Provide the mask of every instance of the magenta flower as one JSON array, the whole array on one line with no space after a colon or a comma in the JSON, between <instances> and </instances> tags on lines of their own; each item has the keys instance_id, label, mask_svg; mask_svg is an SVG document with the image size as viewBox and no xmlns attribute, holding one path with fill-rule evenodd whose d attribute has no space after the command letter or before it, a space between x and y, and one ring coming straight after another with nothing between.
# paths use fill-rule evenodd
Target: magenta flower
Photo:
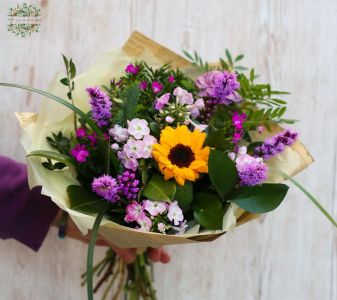
<instances>
[{"instance_id":1,"label":"magenta flower","mask_svg":"<svg viewBox=\"0 0 337 300\"><path fill-rule=\"evenodd\" d=\"M94 179L91 185L92 187L93 192L94 192L106 200L114 203L115 202L119 200L118 191L119 193L119 188L116 179L108 175L103 175L95 179L94 177Z\"/></svg>"},{"instance_id":2,"label":"magenta flower","mask_svg":"<svg viewBox=\"0 0 337 300\"><path fill-rule=\"evenodd\" d=\"M90 141L90 145L92 146L96 145L97 141L96 136L97 138L97 136L96 132L93 132L93 133L87 136L88 140Z\"/></svg>"},{"instance_id":3,"label":"magenta flower","mask_svg":"<svg viewBox=\"0 0 337 300\"><path fill-rule=\"evenodd\" d=\"M245 122L246 118L246 114L239 114L238 112L234 112L232 118L232 123L235 129L234 130L233 140L232 140L234 144L236 144L241 140L243 133L243 123Z\"/></svg>"},{"instance_id":4,"label":"magenta flower","mask_svg":"<svg viewBox=\"0 0 337 300\"><path fill-rule=\"evenodd\" d=\"M148 87L148 83L146 81L142 81L139 85L139 88L142 90L146 90Z\"/></svg>"},{"instance_id":5,"label":"magenta flower","mask_svg":"<svg viewBox=\"0 0 337 300\"><path fill-rule=\"evenodd\" d=\"M124 219L127 223L136 221L145 215L143 208L143 206L139 203L135 201L132 201L132 203L127 205L126 210L126 214L124 218Z\"/></svg>"},{"instance_id":6,"label":"magenta flower","mask_svg":"<svg viewBox=\"0 0 337 300\"><path fill-rule=\"evenodd\" d=\"M173 83L175 81L175 77L173 75L169 75L168 80L169 83Z\"/></svg>"},{"instance_id":7,"label":"magenta flower","mask_svg":"<svg viewBox=\"0 0 337 300\"><path fill-rule=\"evenodd\" d=\"M170 93L165 93L167 94L164 94L160 97L155 100L155 104L154 106L156 110L160 110L164 108L165 105L167 105L170 99Z\"/></svg>"},{"instance_id":8,"label":"magenta flower","mask_svg":"<svg viewBox=\"0 0 337 300\"><path fill-rule=\"evenodd\" d=\"M136 66L132 64L130 64L126 66L125 71L125 72L136 75L139 72L140 68L139 66Z\"/></svg>"},{"instance_id":9,"label":"magenta flower","mask_svg":"<svg viewBox=\"0 0 337 300\"><path fill-rule=\"evenodd\" d=\"M76 131L76 137L79 138L84 138L86 135L86 128L84 127L80 127L82 128L78 128Z\"/></svg>"},{"instance_id":10,"label":"magenta flower","mask_svg":"<svg viewBox=\"0 0 337 300\"><path fill-rule=\"evenodd\" d=\"M71 155L80 163L84 163L89 155L89 153L85 146L86 145L81 144L77 144L72 150L71 148Z\"/></svg>"},{"instance_id":11,"label":"magenta flower","mask_svg":"<svg viewBox=\"0 0 337 300\"><path fill-rule=\"evenodd\" d=\"M155 80L152 84L152 91L156 94L160 93L162 91L163 87L164 86L160 83L156 81Z\"/></svg>"}]
</instances>

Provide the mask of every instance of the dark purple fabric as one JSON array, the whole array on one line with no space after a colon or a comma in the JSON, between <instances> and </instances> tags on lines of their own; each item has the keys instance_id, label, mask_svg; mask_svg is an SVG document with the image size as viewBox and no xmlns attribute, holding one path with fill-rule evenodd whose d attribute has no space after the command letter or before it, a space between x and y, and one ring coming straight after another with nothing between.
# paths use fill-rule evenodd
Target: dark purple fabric
<instances>
[{"instance_id":1,"label":"dark purple fabric","mask_svg":"<svg viewBox=\"0 0 337 300\"><path fill-rule=\"evenodd\" d=\"M41 188L29 189L26 166L11 159L0 156L0 238L5 239L12 238L17 240L36 251L40 248L51 224L55 217L58 210L57 206L47 197L40 194Z\"/></svg>"}]
</instances>

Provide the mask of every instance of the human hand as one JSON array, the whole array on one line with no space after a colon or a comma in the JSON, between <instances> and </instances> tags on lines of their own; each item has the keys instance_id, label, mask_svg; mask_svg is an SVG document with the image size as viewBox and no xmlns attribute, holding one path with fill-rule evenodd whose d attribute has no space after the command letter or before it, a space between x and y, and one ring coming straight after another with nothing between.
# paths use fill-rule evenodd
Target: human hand
<instances>
[{"instance_id":1,"label":"human hand","mask_svg":"<svg viewBox=\"0 0 337 300\"><path fill-rule=\"evenodd\" d=\"M116 253L127 263L132 263L136 260L137 254L135 248L121 248L109 243L102 237L98 236L96 241L96 245L101 246L108 246ZM89 243L91 237L90 232L84 236L80 231L76 225L71 218L68 218L67 224L65 230L65 236L85 243ZM171 258L167 251L161 247L162 248L148 248L147 253L151 261L156 262L168 263ZM62 215L62 211L60 210L55 219L54 224L58 223Z\"/></svg>"}]
</instances>

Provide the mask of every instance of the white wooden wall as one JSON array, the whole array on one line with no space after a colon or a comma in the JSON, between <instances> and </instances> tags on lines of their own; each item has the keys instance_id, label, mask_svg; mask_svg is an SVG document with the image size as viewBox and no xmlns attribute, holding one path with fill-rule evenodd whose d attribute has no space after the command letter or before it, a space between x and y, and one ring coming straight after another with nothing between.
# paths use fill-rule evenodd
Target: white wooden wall
<instances>
[{"instance_id":1,"label":"white wooden wall","mask_svg":"<svg viewBox=\"0 0 337 300\"><path fill-rule=\"evenodd\" d=\"M302 120L294 127L301 132L301 138L317 161L297 178L314 193L337 219L336 191L337 129L337 62L337 1L333 0L189 0L133 0L103 0L99 1L51 0L40 1L43 19L40 33L28 38L15 38L6 31L7 7L19 2L0 0L0 81L14 82L46 88L56 71L64 69L60 53L73 57L80 71L84 71L95 59L97 53L123 44L133 30L138 30L176 51L197 49L207 59L216 60L226 46L236 53L246 53L246 65L255 67L262 77L277 87L290 91L288 117ZM168 248L174 260L168 266L157 265L155 269L159 299L201 300L206 299L255 300L333 300L337 299L337 232L294 186L286 200L277 211L271 213L264 219L243 226L213 243ZM85 268L86 246L72 240L58 241L56 230L52 228L40 252L35 253L14 241L0 241L0 300L85 299L85 289L81 289L79 275ZM26 92L0 88L0 154L24 161L24 153L19 143L20 130L13 115L14 111L35 111L38 106L38 98Z\"/></svg>"}]
</instances>

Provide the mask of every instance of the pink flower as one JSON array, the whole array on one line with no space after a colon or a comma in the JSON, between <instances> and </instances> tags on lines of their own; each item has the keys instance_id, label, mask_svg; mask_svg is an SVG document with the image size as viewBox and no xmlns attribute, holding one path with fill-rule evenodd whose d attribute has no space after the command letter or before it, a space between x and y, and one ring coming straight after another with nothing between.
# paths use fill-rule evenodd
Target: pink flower
<instances>
[{"instance_id":1,"label":"pink flower","mask_svg":"<svg viewBox=\"0 0 337 300\"><path fill-rule=\"evenodd\" d=\"M143 202L143 206L145 210L149 212L151 216L156 216L164 213L167 209L166 203L162 201L158 201L144 200Z\"/></svg>"},{"instance_id":2,"label":"pink flower","mask_svg":"<svg viewBox=\"0 0 337 300\"><path fill-rule=\"evenodd\" d=\"M176 98L177 103L178 103L181 105L192 105L194 101L193 96L193 95L180 87L174 88L173 95L177 97Z\"/></svg>"},{"instance_id":3,"label":"pink flower","mask_svg":"<svg viewBox=\"0 0 337 300\"><path fill-rule=\"evenodd\" d=\"M117 154L118 158L122 161L123 166L127 169L131 170L136 171L138 167L138 163L136 159L132 158L129 158L125 152L126 151L118 151Z\"/></svg>"},{"instance_id":4,"label":"pink flower","mask_svg":"<svg viewBox=\"0 0 337 300\"><path fill-rule=\"evenodd\" d=\"M96 133L94 131L93 134L88 135L88 139L90 142L91 146L94 146L95 145L97 141L96 137Z\"/></svg>"},{"instance_id":5,"label":"pink flower","mask_svg":"<svg viewBox=\"0 0 337 300\"><path fill-rule=\"evenodd\" d=\"M86 135L86 128L82 127L80 129L79 127L76 131L76 137L79 138L84 138Z\"/></svg>"},{"instance_id":6,"label":"pink flower","mask_svg":"<svg viewBox=\"0 0 337 300\"><path fill-rule=\"evenodd\" d=\"M89 153L85 146L86 145L78 144L72 149L71 150L71 155L80 163L84 163L89 155Z\"/></svg>"},{"instance_id":7,"label":"pink flower","mask_svg":"<svg viewBox=\"0 0 337 300\"><path fill-rule=\"evenodd\" d=\"M166 116L165 121L170 124L174 122L175 119L174 118L170 116Z\"/></svg>"},{"instance_id":8,"label":"pink flower","mask_svg":"<svg viewBox=\"0 0 337 300\"><path fill-rule=\"evenodd\" d=\"M174 223L174 225L178 226L180 222L181 222L185 219L184 218L182 211L178 205L177 201L175 201L169 205L168 213L167 216L170 221Z\"/></svg>"},{"instance_id":9,"label":"pink flower","mask_svg":"<svg viewBox=\"0 0 337 300\"><path fill-rule=\"evenodd\" d=\"M132 139L134 138L130 138L124 146L123 149L126 154L129 158L138 159L143 157L144 155L144 145L143 141L137 140Z\"/></svg>"},{"instance_id":10,"label":"pink flower","mask_svg":"<svg viewBox=\"0 0 337 300\"><path fill-rule=\"evenodd\" d=\"M139 88L142 90L146 90L148 87L148 85L146 81L142 81L139 85Z\"/></svg>"},{"instance_id":11,"label":"pink flower","mask_svg":"<svg viewBox=\"0 0 337 300\"><path fill-rule=\"evenodd\" d=\"M145 216L144 209L143 211L143 206L139 203L135 201L132 201L132 203L127 205L126 210L126 214L124 218L124 220L128 223L130 222L137 221L143 216Z\"/></svg>"},{"instance_id":12,"label":"pink flower","mask_svg":"<svg viewBox=\"0 0 337 300\"><path fill-rule=\"evenodd\" d=\"M140 226L139 230L146 231L150 231L152 226L152 222L150 218L148 217L143 213L144 214L142 214L138 217L137 222Z\"/></svg>"},{"instance_id":13,"label":"pink flower","mask_svg":"<svg viewBox=\"0 0 337 300\"><path fill-rule=\"evenodd\" d=\"M214 71L210 71L205 73L197 78L196 82L195 82L200 91L199 92L199 96L202 97L208 97L212 96L210 95L212 90L215 85L218 78L222 76L223 72L215 70Z\"/></svg>"},{"instance_id":14,"label":"pink flower","mask_svg":"<svg viewBox=\"0 0 337 300\"><path fill-rule=\"evenodd\" d=\"M173 83L175 81L175 77L173 75L169 75L168 80L169 83Z\"/></svg>"},{"instance_id":15,"label":"pink flower","mask_svg":"<svg viewBox=\"0 0 337 300\"><path fill-rule=\"evenodd\" d=\"M128 138L129 136L128 129L124 128L117 124L114 127L109 130L109 134L113 137L115 141L120 142L125 142Z\"/></svg>"},{"instance_id":16,"label":"pink flower","mask_svg":"<svg viewBox=\"0 0 337 300\"><path fill-rule=\"evenodd\" d=\"M205 108L205 104L203 99L202 98L198 98L189 108L192 117L198 117L200 115L200 111L204 109Z\"/></svg>"},{"instance_id":17,"label":"pink flower","mask_svg":"<svg viewBox=\"0 0 337 300\"><path fill-rule=\"evenodd\" d=\"M242 113L244 114L239 114L239 113L235 111L233 114L232 118L232 122L234 126L236 129L240 130L244 127L242 125L246 119L246 114Z\"/></svg>"},{"instance_id":18,"label":"pink flower","mask_svg":"<svg viewBox=\"0 0 337 300\"><path fill-rule=\"evenodd\" d=\"M152 149L154 144L157 143L157 139L154 137L150 135L146 135L148 136L144 136L142 143L143 143L143 149L142 158L146 158L145 159L152 157Z\"/></svg>"},{"instance_id":19,"label":"pink flower","mask_svg":"<svg viewBox=\"0 0 337 300\"><path fill-rule=\"evenodd\" d=\"M167 228L167 226L163 223L158 223L157 228L159 232L164 233L165 233L165 232Z\"/></svg>"},{"instance_id":20,"label":"pink flower","mask_svg":"<svg viewBox=\"0 0 337 300\"><path fill-rule=\"evenodd\" d=\"M150 134L150 130L148 126L148 122L145 120L136 118L128 122L128 133L133 136L137 140L142 138L144 135L148 135Z\"/></svg>"},{"instance_id":21,"label":"pink flower","mask_svg":"<svg viewBox=\"0 0 337 300\"><path fill-rule=\"evenodd\" d=\"M163 87L163 85L156 81L155 80L152 84L152 89L155 94L160 93L162 91Z\"/></svg>"},{"instance_id":22,"label":"pink flower","mask_svg":"<svg viewBox=\"0 0 337 300\"><path fill-rule=\"evenodd\" d=\"M263 134L262 133L264 130L264 126L261 126L261 125L257 127L257 129L259 134Z\"/></svg>"},{"instance_id":23,"label":"pink flower","mask_svg":"<svg viewBox=\"0 0 337 300\"><path fill-rule=\"evenodd\" d=\"M126 72L132 74L137 74L139 72L140 68L139 66L135 66L132 64L130 64L126 66L125 71Z\"/></svg>"},{"instance_id":24,"label":"pink flower","mask_svg":"<svg viewBox=\"0 0 337 300\"><path fill-rule=\"evenodd\" d=\"M155 106L154 106L156 110L160 110L163 109L166 104L168 104L168 103L170 99L170 93L165 93L167 94L164 94L160 97L155 100Z\"/></svg>"}]
</instances>

